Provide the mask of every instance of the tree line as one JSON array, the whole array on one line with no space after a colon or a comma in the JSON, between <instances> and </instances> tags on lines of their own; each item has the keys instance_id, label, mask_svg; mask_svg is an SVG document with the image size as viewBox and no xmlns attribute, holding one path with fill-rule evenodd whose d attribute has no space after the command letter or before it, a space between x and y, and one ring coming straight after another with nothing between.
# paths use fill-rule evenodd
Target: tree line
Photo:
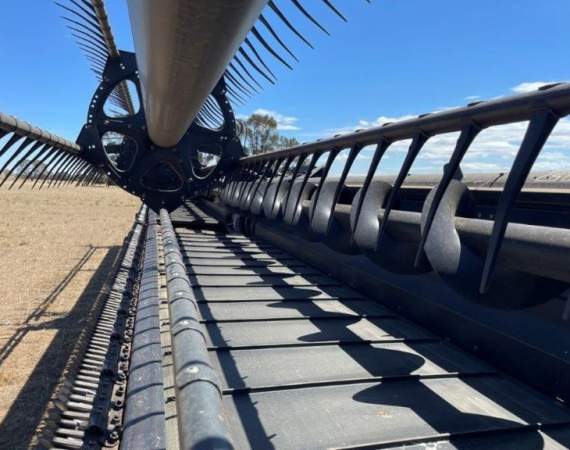
<instances>
[{"instance_id":1,"label":"tree line","mask_svg":"<svg viewBox=\"0 0 570 450\"><path fill-rule=\"evenodd\" d=\"M275 150L292 147L300 144L297 139L280 135L277 129L278 125L274 117L267 115L254 113L242 122L244 128L241 137L241 141L246 153L251 155L269 152Z\"/></svg>"}]
</instances>

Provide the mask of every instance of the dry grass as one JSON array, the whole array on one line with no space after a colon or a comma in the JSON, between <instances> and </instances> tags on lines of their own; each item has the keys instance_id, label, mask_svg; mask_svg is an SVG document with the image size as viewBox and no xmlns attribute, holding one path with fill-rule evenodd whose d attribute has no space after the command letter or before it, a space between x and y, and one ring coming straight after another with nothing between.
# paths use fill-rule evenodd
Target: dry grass
<instances>
[{"instance_id":1,"label":"dry grass","mask_svg":"<svg viewBox=\"0 0 570 450\"><path fill-rule=\"evenodd\" d=\"M36 190L0 191L0 298L2 305L0 320L0 448L17 450L28 446L78 335L84 325L84 319L93 301L107 280L123 240L131 226L140 201L116 188L64 188Z\"/></svg>"}]
</instances>

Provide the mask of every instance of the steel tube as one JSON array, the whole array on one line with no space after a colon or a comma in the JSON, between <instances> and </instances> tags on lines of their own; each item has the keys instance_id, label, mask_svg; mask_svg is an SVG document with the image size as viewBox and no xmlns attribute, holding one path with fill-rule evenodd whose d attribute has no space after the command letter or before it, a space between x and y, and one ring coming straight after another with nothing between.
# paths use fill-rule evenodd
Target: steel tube
<instances>
[{"instance_id":1,"label":"steel tube","mask_svg":"<svg viewBox=\"0 0 570 450\"><path fill-rule=\"evenodd\" d=\"M163 209L160 212L160 223L162 230L164 254L164 261L170 318L170 328L174 368L180 449L233 449L222 415L222 394L217 374L209 359L204 329L200 322L200 316L197 303L193 293L176 235L167 211Z\"/></svg>"},{"instance_id":2,"label":"steel tube","mask_svg":"<svg viewBox=\"0 0 570 450\"><path fill-rule=\"evenodd\" d=\"M570 273L567 269L570 265L570 229L514 223L509 223L506 230L503 246L498 261L498 266L561 281L570 282ZM493 221L473 218L455 217L455 228L461 239L471 248L484 257L492 231ZM387 225L387 232L396 238L419 243L421 236L420 226L421 214L416 212L392 210ZM351 209L350 205L336 205L334 215L340 222L348 223ZM310 207L310 200L303 202L304 214L308 214ZM385 210L380 208L377 219L382 222Z\"/></svg>"},{"instance_id":3,"label":"steel tube","mask_svg":"<svg viewBox=\"0 0 570 450\"><path fill-rule=\"evenodd\" d=\"M156 145L163 147L174 147L186 132L205 101L225 71L226 67L259 16L268 0L227 0L223 1L201 0L128 0L128 7L142 91L149 136Z\"/></svg>"},{"instance_id":4,"label":"steel tube","mask_svg":"<svg viewBox=\"0 0 570 450\"><path fill-rule=\"evenodd\" d=\"M162 354L160 334L159 305L160 306L156 215L153 211L149 211L148 225L146 233L146 238L138 307L136 313L129 378L127 386L127 399L124 420L124 430L121 443L121 450L132 450L144 448L150 450L166 449L164 391L162 369Z\"/></svg>"},{"instance_id":5,"label":"steel tube","mask_svg":"<svg viewBox=\"0 0 570 450\"><path fill-rule=\"evenodd\" d=\"M40 142L48 144L71 153L80 153L80 147L76 144L32 125L15 117L0 112L0 129L33 139Z\"/></svg>"}]
</instances>

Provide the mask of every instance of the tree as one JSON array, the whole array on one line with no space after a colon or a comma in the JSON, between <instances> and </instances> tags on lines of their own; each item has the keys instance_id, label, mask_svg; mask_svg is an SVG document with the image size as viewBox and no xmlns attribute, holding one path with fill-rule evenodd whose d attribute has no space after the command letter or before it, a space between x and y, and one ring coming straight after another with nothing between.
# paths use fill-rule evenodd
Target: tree
<instances>
[{"instance_id":1,"label":"tree","mask_svg":"<svg viewBox=\"0 0 570 450\"><path fill-rule=\"evenodd\" d=\"M245 127L243 135L243 146L247 149L250 154L255 154L264 153L274 149L278 141L277 124L276 120L272 117L268 115L256 114L252 114L244 123Z\"/></svg>"},{"instance_id":2,"label":"tree","mask_svg":"<svg viewBox=\"0 0 570 450\"><path fill-rule=\"evenodd\" d=\"M300 144L298 140L297 139L293 137L291 138L283 136L280 136L279 139L277 148L282 149L284 149L294 147L299 145Z\"/></svg>"},{"instance_id":3,"label":"tree","mask_svg":"<svg viewBox=\"0 0 570 450\"><path fill-rule=\"evenodd\" d=\"M278 149L287 148L298 145L298 139L281 136L277 130L277 122L274 117L269 115L257 114L254 113L243 122L244 126L244 130L242 136L242 144L248 154L255 154L264 153Z\"/></svg>"}]
</instances>

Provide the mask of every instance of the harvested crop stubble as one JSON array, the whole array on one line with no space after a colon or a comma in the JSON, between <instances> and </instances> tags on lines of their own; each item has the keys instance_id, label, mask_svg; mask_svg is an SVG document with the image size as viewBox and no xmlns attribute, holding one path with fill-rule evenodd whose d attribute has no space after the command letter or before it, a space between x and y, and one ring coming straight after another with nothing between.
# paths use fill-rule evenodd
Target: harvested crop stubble
<instances>
[{"instance_id":1,"label":"harvested crop stubble","mask_svg":"<svg viewBox=\"0 0 570 450\"><path fill-rule=\"evenodd\" d=\"M122 243L133 223L140 201L115 187L83 187L34 190L27 188L11 191L0 191L0 298L2 302L2 313L0 317L0 448L23 449L33 444L35 430L39 426L55 387L62 374L94 301L108 282Z\"/></svg>"}]
</instances>

